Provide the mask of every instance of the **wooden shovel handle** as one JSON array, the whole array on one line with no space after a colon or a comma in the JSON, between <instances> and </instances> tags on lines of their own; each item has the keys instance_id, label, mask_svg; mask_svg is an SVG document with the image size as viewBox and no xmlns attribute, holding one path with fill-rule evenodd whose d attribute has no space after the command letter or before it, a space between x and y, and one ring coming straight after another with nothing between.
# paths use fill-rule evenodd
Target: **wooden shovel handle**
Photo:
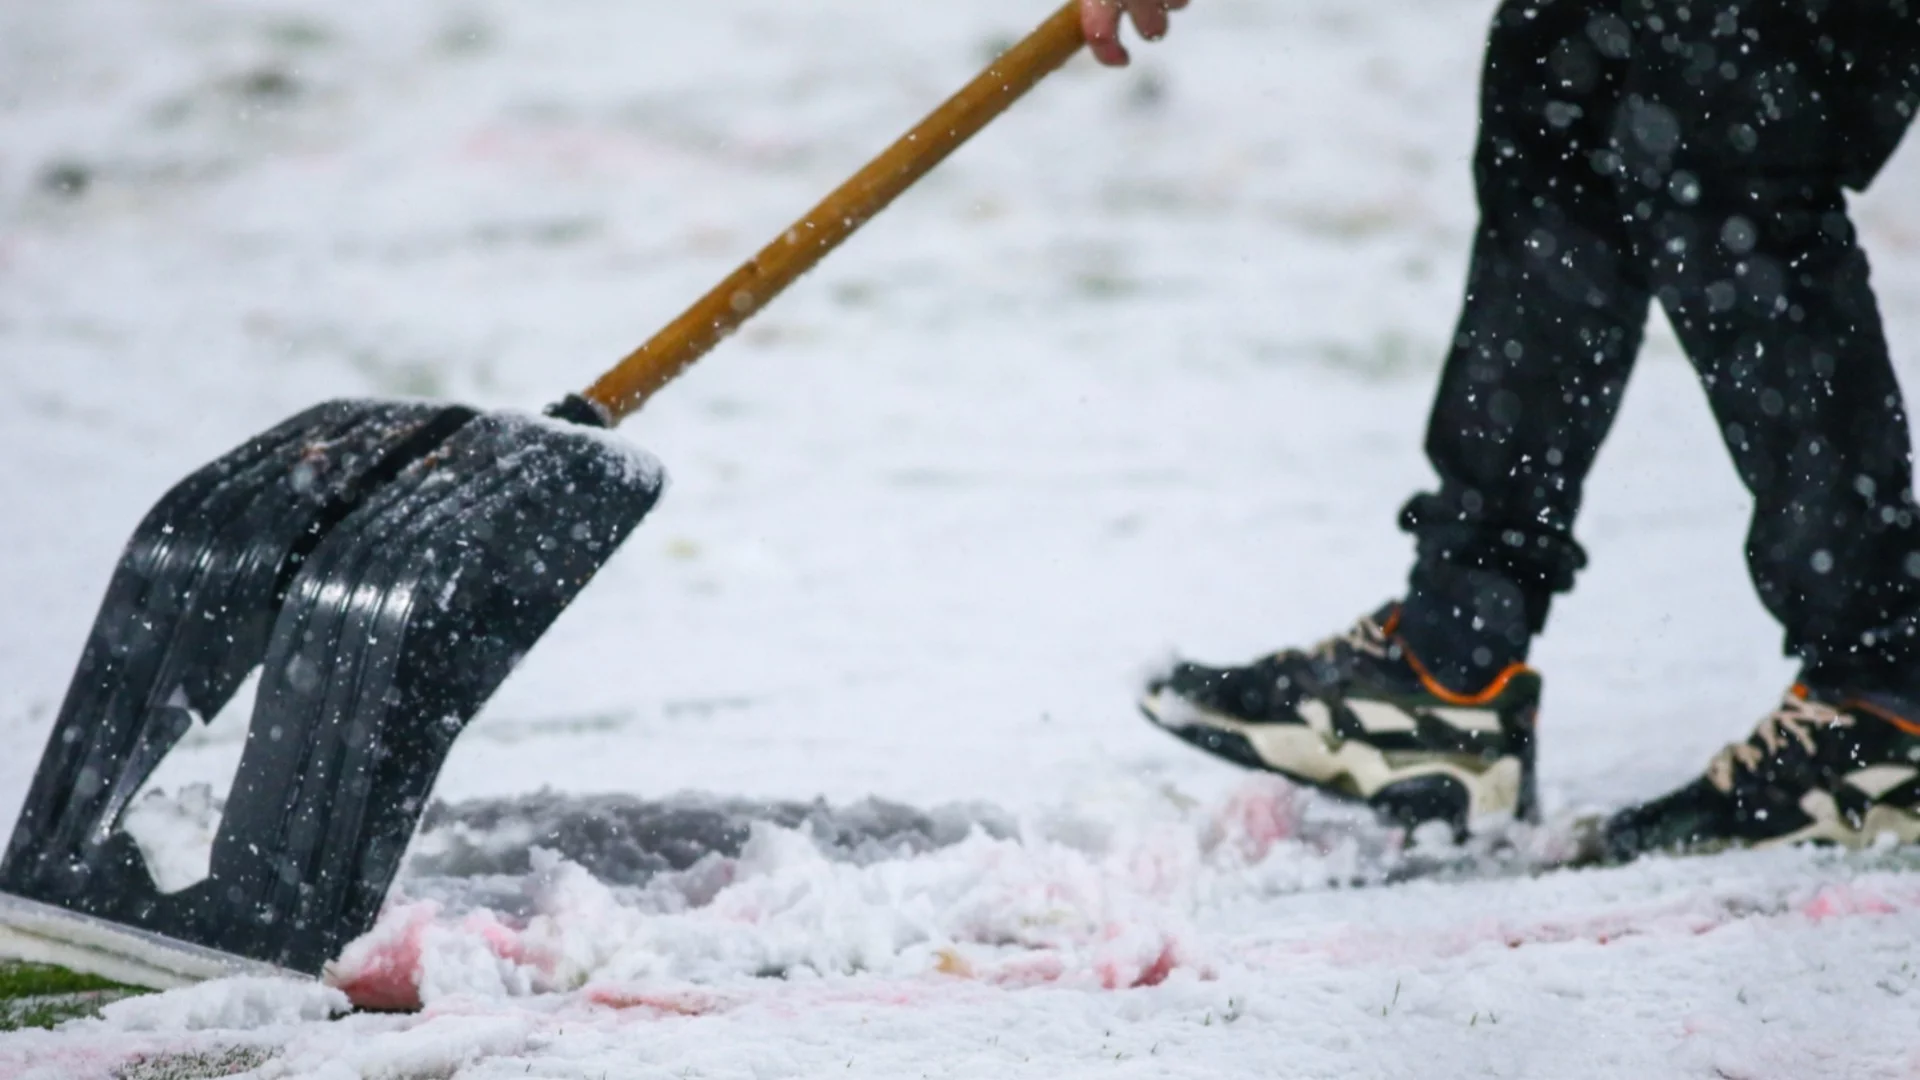
<instances>
[{"instance_id":1,"label":"wooden shovel handle","mask_svg":"<svg viewBox=\"0 0 1920 1080\"><path fill-rule=\"evenodd\" d=\"M1063 64L1084 44L1077 0L1069 0L1053 16L788 229L585 391L584 396L607 413L612 424L631 414L657 391L741 324L1045 76Z\"/></svg>"}]
</instances>

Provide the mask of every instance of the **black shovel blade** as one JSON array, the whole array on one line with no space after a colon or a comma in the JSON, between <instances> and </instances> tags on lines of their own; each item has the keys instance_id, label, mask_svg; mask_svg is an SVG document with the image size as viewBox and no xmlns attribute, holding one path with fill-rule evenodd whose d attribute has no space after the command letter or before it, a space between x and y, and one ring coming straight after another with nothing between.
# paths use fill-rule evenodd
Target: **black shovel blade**
<instances>
[{"instance_id":1,"label":"black shovel blade","mask_svg":"<svg viewBox=\"0 0 1920 1080\"><path fill-rule=\"evenodd\" d=\"M476 419L367 500L325 536L293 580L266 650L256 711L212 854L210 878L179 896L178 924L153 926L164 933L290 969L318 973L341 948L373 925L453 739L655 503L664 481L654 460L594 429L533 416L489 415Z\"/></svg>"},{"instance_id":2,"label":"black shovel blade","mask_svg":"<svg viewBox=\"0 0 1920 1080\"><path fill-rule=\"evenodd\" d=\"M152 902L154 887L128 837L117 831L121 811L196 716L213 718L265 653L282 594L307 555L362 499L476 415L472 409L439 405L346 400L315 406L264 433L181 481L153 507L129 540L111 581L0 867L0 890L108 918Z\"/></svg>"}]
</instances>

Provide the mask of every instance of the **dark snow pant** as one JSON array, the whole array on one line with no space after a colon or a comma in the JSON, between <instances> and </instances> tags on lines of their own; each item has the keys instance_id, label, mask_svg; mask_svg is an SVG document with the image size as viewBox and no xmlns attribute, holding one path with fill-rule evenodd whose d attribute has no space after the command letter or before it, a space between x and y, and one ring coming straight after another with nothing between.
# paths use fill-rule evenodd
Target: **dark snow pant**
<instances>
[{"instance_id":1,"label":"dark snow pant","mask_svg":"<svg viewBox=\"0 0 1920 1080\"><path fill-rule=\"evenodd\" d=\"M1920 529L1916 528L1907 419L1842 189L1864 189L1899 141L1920 95L1920 0L1706 0L1505 0L1495 17L1485 61L1475 176L1481 212L1463 313L1441 379L1425 445L1441 484L1404 507L1401 524L1417 537L1417 560L1402 618L1403 632L1448 682L1471 687L1525 652L1555 593L1569 589L1586 556L1571 534L1586 475L1616 413L1653 299L1662 304L1702 382L1739 474L1755 499L1746 557L1761 597L1817 684L1920 687Z\"/></svg>"}]
</instances>

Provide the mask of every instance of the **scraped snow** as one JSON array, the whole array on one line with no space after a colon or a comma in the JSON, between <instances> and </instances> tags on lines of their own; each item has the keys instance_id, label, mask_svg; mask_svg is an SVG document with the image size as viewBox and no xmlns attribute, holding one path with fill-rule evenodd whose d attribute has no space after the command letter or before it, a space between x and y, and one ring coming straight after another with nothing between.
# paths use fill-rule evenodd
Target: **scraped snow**
<instances>
[{"instance_id":1,"label":"scraped snow","mask_svg":"<svg viewBox=\"0 0 1920 1080\"><path fill-rule=\"evenodd\" d=\"M426 1007L328 1020L337 991L225 982L133 1003L104 1020L0 1036L0 1076L108 1077L182 1056L245 1053L260 1077L1315 1076L1896 1077L1920 1075L1920 898L1907 852L1739 854L1534 877L1579 813L1655 794L1688 776L1768 709L1791 674L1740 559L1747 505L1692 375L1658 326L1594 478L1580 530L1594 563L1541 642L1543 827L1464 854L1398 841L1320 802L1210 760L1138 719L1130 700L1145 673L1174 653L1232 661L1336 631L1395 591L1410 551L1393 513L1420 483L1426 401L1456 308L1474 215L1469 179L1476 72L1490 0L1204 0L1122 74L1071 63L608 439L658 455L672 490L462 737L440 779L436 816L379 928L340 959L332 979L363 1003ZM23 796L119 546L151 502L188 471L316 400L369 395L446 397L526 413L590 382L1043 16L1050 3L713 0L699 4L74 0L0 6L0 738L0 820ZM245 732L233 716L190 734L135 817L164 877L190 880ZM1903 378L1920 386L1920 159L1906 151L1857 207ZM675 847L580 827L598 813L646 827L714 829Z\"/></svg>"},{"instance_id":2,"label":"scraped snow","mask_svg":"<svg viewBox=\"0 0 1920 1080\"><path fill-rule=\"evenodd\" d=\"M74 1021L75 1031L118 1031L131 1032L227 1030L242 1031L309 1021L325 1021L350 1009L346 996L338 990L300 979L240 976L182 988L162 994L129 998L103 1006L99 1020Z\"/></svg>"}]
</instances>

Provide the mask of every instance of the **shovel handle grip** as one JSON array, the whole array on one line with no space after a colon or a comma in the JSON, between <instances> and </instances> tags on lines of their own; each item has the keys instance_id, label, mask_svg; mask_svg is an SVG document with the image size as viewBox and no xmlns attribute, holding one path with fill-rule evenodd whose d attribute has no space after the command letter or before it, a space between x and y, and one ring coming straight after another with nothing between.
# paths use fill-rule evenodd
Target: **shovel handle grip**
<instances>
[{"instance_id":1,"label":"shovel handle grip","mask_svg":"<svg viewBox=\"0 0 1920 1080\"><path fill-rule=\"evenodd\" d=\"M615 423L639 409L653 394L718 343L1045 76L1064 64L1084 43L1077 0L1069 0L1055 14L972 81L679 316L595 382L583 395Z\"/></svg>"}]
</instances>

